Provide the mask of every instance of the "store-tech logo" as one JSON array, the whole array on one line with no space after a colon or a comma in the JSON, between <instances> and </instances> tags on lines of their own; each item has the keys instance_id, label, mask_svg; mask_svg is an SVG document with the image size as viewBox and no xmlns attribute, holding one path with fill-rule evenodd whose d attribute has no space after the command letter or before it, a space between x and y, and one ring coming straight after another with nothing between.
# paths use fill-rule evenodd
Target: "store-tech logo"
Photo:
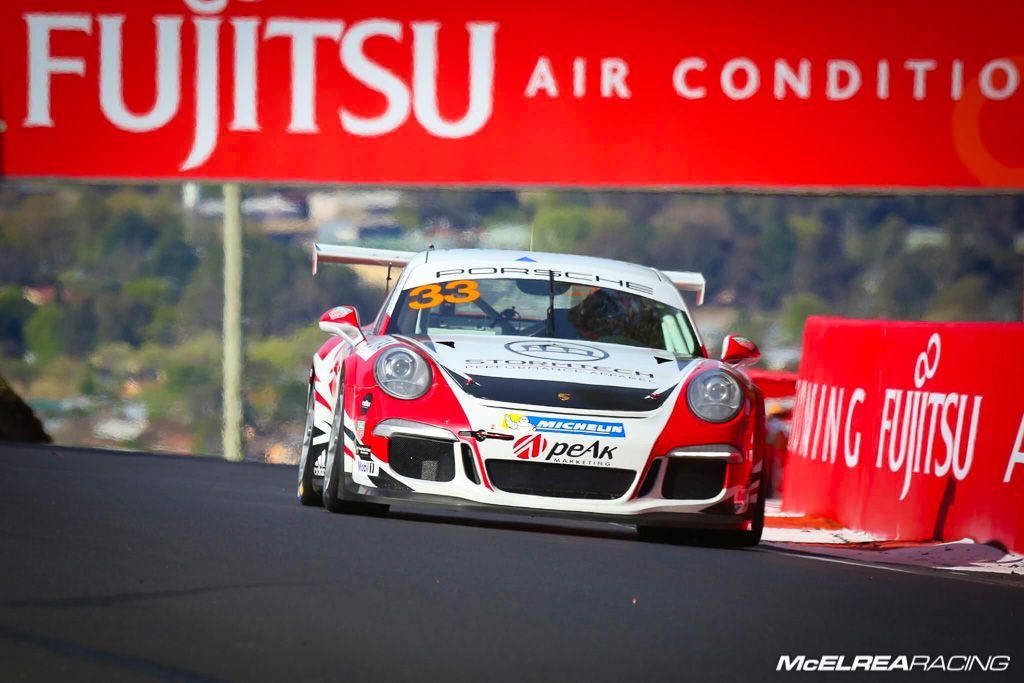
<instances>
[{"instance_id":1,"label":"store-tech logo","mask_svg":"<svg viewBox=\"0 0 1024 683\"><path fill-rule=\"evenodd\" d=\"M603 350L587 345L566 342L520 341L506 344L506 349L518 355L544 360L559 361L598 361L608 358L609 354Z\"/></svg>"}]
</instances>

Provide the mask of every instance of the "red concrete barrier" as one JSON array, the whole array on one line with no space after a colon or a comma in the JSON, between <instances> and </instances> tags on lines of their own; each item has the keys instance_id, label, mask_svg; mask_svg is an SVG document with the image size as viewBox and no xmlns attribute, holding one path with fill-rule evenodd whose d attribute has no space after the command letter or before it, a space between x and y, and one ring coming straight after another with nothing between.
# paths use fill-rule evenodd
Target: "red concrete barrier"
<instances>
[{"instance_id":1,"label":"red concrete barrier","mask_svg":"<svg viewBox=\"0 0 1024 683\"><path fill-rule=\"evenodd\" d=\"M752 380L762 391L766 399L783 399L795 397L796 392L796 384L798 377L797 373L785 371L776 371L757 368L750 368L748 372Z\"/></svg>"},{"instance_id":2,"label":"red concrete barrier","mask_svg":"<svg viewBox=\"0 0 1024 683\"><path fill-rule=\"evenodd\" d=\"M776 497L782 492L787 454L787 444L791 428L793 402L795 397L798 376L796 372L766 370L752 367L748 371L751 378L762 391L766 400L766 459L769 464L770 472L767 490L769 496Z\"/></svg>"},{"instance_id":3,"label":"red concrete barrier","mask_svg":"<svg viewBox=\"0 0 1024 683\"><path fill-rule=\"evenodd\" d=\"M831 517L844 525L897 539L954 539L969 537L981 542L996 541L1013 550L1024 551L1024 365L1024 323L918 323L814 318L807 320L785 478L783 509Z\"/></svg>"}]
</instances>

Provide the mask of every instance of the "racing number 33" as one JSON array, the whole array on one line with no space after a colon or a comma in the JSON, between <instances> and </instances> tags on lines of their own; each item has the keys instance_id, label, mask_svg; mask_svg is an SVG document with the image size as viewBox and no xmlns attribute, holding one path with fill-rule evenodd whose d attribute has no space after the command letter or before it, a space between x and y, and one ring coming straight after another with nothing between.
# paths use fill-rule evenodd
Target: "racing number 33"
<instances>
[{"instance_id":1,"label":"racing number 33","mask_svg":"<svg viewBox=\"0 0 1024 683\"><path fill-rule=\"evenodd\" d=\"M454 304L467 303L474 301L480 297L477 282L468 280L459 280L446 283L443 286L439 284L427 284L415 288L410 291L409 308L416 310L433 308L445 302Z\"/></svg>"}]
</instances>

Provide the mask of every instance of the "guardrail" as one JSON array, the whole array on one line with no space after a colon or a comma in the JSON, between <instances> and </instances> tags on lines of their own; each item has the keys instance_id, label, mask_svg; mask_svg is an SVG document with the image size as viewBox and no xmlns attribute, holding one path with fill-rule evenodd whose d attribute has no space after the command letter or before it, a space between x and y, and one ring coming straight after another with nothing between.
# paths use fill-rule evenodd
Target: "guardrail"
<instances>
[{"instance_id":1,"label":"guardrail","mask_svg":"<svg viewBox=\"0 0 1024 683\"><path fill-rule=\"evenodd\" d=\"M852 320L814 317L806 324L785 476L783 509L831 517L844 525L901 540L972 538L980 542L996 542L1016 551L1024 551L1024 370L1024 323L920 323Z\"/></svg>"}]
</instances>

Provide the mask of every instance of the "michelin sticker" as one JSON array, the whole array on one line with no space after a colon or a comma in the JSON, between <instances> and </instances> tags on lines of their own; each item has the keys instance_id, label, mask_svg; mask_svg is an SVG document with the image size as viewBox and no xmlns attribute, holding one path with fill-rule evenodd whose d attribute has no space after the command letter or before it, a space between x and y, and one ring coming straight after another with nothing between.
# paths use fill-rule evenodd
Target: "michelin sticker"
<instances>
[{"instance_id":1,"label":"michelin sticker","mask_svg":"<svg viewBox=\"0 0 1024 683\"><path fill-rule=\"evenodd\" d=\"M586 420L542 417L517 414L505 414L502 423L502 427L520 434L534 432L583 435L590 435L615 438L622 438L626 436L623 423Z\"/></svg>"}]
</instances>

